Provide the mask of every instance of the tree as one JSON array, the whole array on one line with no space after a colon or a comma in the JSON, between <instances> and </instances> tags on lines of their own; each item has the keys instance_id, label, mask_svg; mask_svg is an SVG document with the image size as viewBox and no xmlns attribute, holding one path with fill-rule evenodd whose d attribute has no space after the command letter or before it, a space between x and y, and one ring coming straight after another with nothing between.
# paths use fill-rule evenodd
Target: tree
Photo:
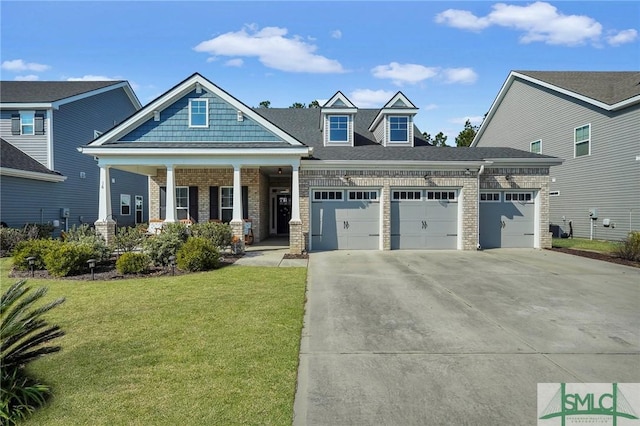
<instances>
[{"instance_id":1,"label":"tree","mask_svg":"<svg viewBox=\"0 0 640 426\"><path fill-rule=\"evenodd\" d=\"M442 131L437 134L436 135L432 142L434 146L443 146L441 147L449 146L446 143L448 137L447 137Z\"/></svg>"},{"instance_id":2,"label":"tree","mask_svg":"<svg viewBox=\"0 0 640 426\"><path fill-rule=\"evenodd\" d=\"M262 108L269 108L270 106L270 101L266 100L261 102L260 101L259 107Z\"/></svg>"},{"instance_id":3,"label":"tree","mask_svg":"<svg viewBox=\"0 0 640 426\"><path fill-rule=\"evenodd\" d=\"M433 140L430 134L426 132L423 132L422 135L426 142L433 144Z\"/></svg>"},{"instance_id":4,"label":"tree","mask_svg":"<svg viewBox=\"0 0 640 426\"><path fill-rule=\"evenodd\" d=\"M305 108L305 104L303 103L295 102L288 108Z\"/></svg>"},{"instance_id":5,"label":"tree","mask_svg":"<svg viewBox=\"0 0 640 426\"><path fill-rule=\"evenodd\" d=\"M468 118L465 123L464 128L455 139L457 147L466 147L470 146L477 132L479 126L472 126L470 121Z\"/></svg>"},{"instance_id":6,"label":"tree","mask_svg":"<svg viewBox=\"0 0 640 426\"><path fill-rule=\"evenodd\" d=\"M308 108L320 108L320 105L318 101L316 100L315 100L308 104Z\"/></svg>"}]
</instances>

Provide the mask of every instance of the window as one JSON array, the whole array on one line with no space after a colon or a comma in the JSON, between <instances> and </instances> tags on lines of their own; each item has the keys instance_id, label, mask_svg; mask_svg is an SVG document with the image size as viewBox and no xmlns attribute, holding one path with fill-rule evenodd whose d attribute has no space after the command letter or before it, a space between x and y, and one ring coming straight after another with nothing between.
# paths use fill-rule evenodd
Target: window
<instances>
[{"instance_id":1,"label":"window","mask_svg":"<svg viewBox=\"0 0 640 426\"><path fill-rule=\"evenodd\" d=\"M540 154L542 153L541 144L541 140L536 140L538 141L531 142L530 145L530 152L538 154Z\"/></svg>"},{"instance_id":2,"label":"window","mask_svg":"<svg viewBox=\"0 0 640 426\"><path fill-rule=\"evenodd\" d=\"M329 116L329 142L348 142L348 116Z\"/></svg>"},{"instance_id":3,"label":"window","mask_svg":"<svg viewBox=\"0 0 640 426\"><path fill-rule=\"evenodd\" d=\"M316 201L328 200L337 201L343 201L343 191L318 190L313 192L313 200Z\"/></svg>"},{"instance_id":4,"label":"window","mask_svg":"<svg viewBox=\"0 0 640 426\"><path fill-rule=\"evenodd\" d=\"M500 202L500 193L498 192L494 192L490 193L481 193L480 196L480 201L483 202Z\"/></svg>"},{"instance_id":5,"label":"window","mask_svg":"<svg viewBox=\"0 0 640 426\"><path fill-rule=\"evenodd\" d=\"M390 134L390 142L408 142L408 117L404 116L389 116Z\"/></svg>"},{"instance_id":6,"label":"window","mask_svg":"<svg viewBox=\"0 0 640 426\"><path fill-rule=\"evenodd\" d=\"M135 222L136 224L145 222L144 221L143 212L143 196L139 195L135 195Z\"/></svg>"},{"instance_id":7,"label":"window","mask_svg":"<svg viewBox=\"0 0 640 426\"><path fill-rule=\"evenodd\" d=\"M232 220L233 216L233 187L221 187L220 200L220 217L223 223L228 223Z\"/></svg>"},{"instance_id":8,"label":"window","mask_svg":"<svg viewBox=\"0 0 640 426\"><path fill-rule=\"evenodd\" d=\"M121 194L120 197L120 214L124 216L127 216L131 214L131 196L128 194Z\"/></svg>"},{"instance_id":9,"label":"window","mask_svg":"<svg viewBox=\"0 0 640 426\"><path fill-rule=\"evenodd\" d=\"M376 191L363 191L357 190L359 191L348 191L348 199L351 200L369 200L373 201L377 200L378 192Z\"/></svg>"},{"instance_id":10,"label":"window","mask_svg":"<svg viewBox=\"0 0 640 426\"><path fill-rule=\"evenodd\" d=\"M505 201L528 203L532 202L532 193L528 192L508 192L506 193L505 194Z\"/></svg>"},{"instance_id":11,"label":"window","mask_svg":"<svg viewBox=\"0 0 640 426\"><path fill-rule=\"evenodd\" d=\"M208 127L208 99L189 99L189 127Z\"/></svg>"},{"instance_id":12,"label":"window","mask_svg":"<svg viewBox=\"0 0 640 426\"><path fill-rule=\"evenodd\" d=\"M574 157L590 155L590 124L581 127L575 128L574 133L574 142L575 146Z\"/></svg>"},{"instance_id":13,"label":"window","mask_svg":"<svg viewBox=\"0 0 640 426\"><path fill-rule=\"evenodd\" d=\"M25 135L35 135L35 111L21 111L20 114L20 134Z\"/></svg>"},{"instance_id":14,"label":"window","mask_svg":"<svg viewBox=\"0 0 640 426\"><path fill-rule=\"evenodd\" d=\"M178 220L185 219L189 218L189 187L176 187L176 204L177 218Z\"/></svg>"},{"instance_id":15,"label":"window","mask_svg":"<svg viewBox=\"0 0 640 426\"><path fill-rule=\"evenodd\" d=\"M411 191L413 190L406 191L402 190L404 191L393 191L392 194L392 200L421 200L421 191L417 190L418 191Z\"/></svg>"},{"instance_id":16,"label":"window","mask_svg":"<svg viewBox=\"0 0 640 426\"><path fill-rule=\"evenodd\" d=\"M426 191L427 199L427 200L446 201L455 201L456 199L456 192L454 191Z\"/></svg>"}]
</instances>

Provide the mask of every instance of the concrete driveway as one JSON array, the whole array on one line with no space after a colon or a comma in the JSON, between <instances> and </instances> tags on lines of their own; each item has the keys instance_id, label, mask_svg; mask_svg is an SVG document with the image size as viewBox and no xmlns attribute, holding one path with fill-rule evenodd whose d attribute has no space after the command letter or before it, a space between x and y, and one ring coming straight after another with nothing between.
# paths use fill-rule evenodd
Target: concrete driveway
<instances>
[{"instance_id":1,"label":"concrete driveway","mask_svg":"<svg viewBox=\"0 0 640 426\"><path fill-rule=\"evenodd\" d=\"M479 252L435 251L340 251L312 253L309 261L308 294L294 410L294 425L461 425L536 424L539 409L536 396L538 383L579 382L640 382L640 269L617 265L544 250L504 249Z\"/></svg>"}]
</instances>

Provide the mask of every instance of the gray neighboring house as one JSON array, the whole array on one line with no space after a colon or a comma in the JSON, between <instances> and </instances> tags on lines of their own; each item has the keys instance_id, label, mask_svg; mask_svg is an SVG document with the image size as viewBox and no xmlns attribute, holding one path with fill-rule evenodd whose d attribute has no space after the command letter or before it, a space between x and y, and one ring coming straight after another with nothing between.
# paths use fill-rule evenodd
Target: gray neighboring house
<instances>
[{"instance_id":1,"label":"gray neighboring house","mask_svg":"<svg viewBox=\"0 0 640 426\"><path fill-rule=\"evenodd\" d=\"M571 222L574 236L610 240L623 240L631 230L640 231L640 72L512 71L492 105L472 144L473 147L510 147L562 158L564 164L552 167L550 175L550 222L555 233L569 233Z\"/></svg>"},{"instance_id":2,"label":"gray neighboring house","mask_svg":"<svg viewBox=\"0 0 640 426\"><path fill-rule=\"evenodd\" d=\"M99 169L93 159L79 153L78 147L87 143L133 114L142 107L127 81L45 82L1 81L0 86L0 137L2 141L2 156L0 166L0 220L9 227L21 227L28 223L55 224L54 236L61 231L83 223L93 224L98 218ZM148 180L144 176L122 171L113 171L112 176L113 219L120 225L131 225L148 221Z\"/></svg>"},{"instance_id":3,"label":"gray neighboring house","mask_svg":"<svg viewBox=\"0 0 640 426\"><path fill-rule=\"evenodd\" d=\"M119 169L149 175L150 218L170 222L189 219L196 222L219 221L230 223L235 235L241 238L248 223L252 228L256 242L272 236L288 236L291 254L308 250L395 249L444 249L475 250L479 247L549 247L551 243L548 218L549 168L560 163L557 158L509 148L457 148L429 146L413 122L419 109L400 91L380 109L360 109L339 91L320 108L302 109L251 108L196 72L82 149L84 154L97 160L101 175L99 211L110 211L111 173ZM114 224L100 215L96 226L109 240L113 237Z\"/></svg>"}]
</instances>

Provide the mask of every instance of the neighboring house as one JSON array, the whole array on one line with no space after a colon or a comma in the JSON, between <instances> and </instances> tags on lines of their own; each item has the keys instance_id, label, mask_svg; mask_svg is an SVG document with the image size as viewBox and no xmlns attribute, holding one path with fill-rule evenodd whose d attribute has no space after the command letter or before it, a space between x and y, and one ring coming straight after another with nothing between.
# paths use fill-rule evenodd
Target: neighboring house
<instances>
[{"instance_id":1,"label":"neighboring house","mask_svg":"<svg viewBox=\"0 0 640 426\"><path fill-rule=\"evenodd\" d=\"M0 86L0 136L2 140L2 156L0 168L1 196L0 219L9 227L21 227L28 223L56 224L56 233L83 223L93 224L97 220L99 172L94 160L78 152L78 147L85 144L139 110L141 106L127 81L59 82L1 81ZM133 225L148 221L148 180L145 176L114 170L111 186L114 209L108 213L120 225Z\"/></svg>"},{"instance_id":2,"label":"neighboring house","mask_svg":"<svg viewBox=\"0 0 640 426\"><path fill-rule=\"evenodd\" d=\"M198 222L217 220L230 223L236 236L242 236L244 223L250 219L256 242L273 235L288 236L292 254L310 250L355 249L448 249L475 250L479 243L488 247L549 247L551 242L548 230L548 168L561 162L555 158L507 148L470 149L429 146L413 123L418 110L400 91L381 109L359 109L339 91L320 108L302 109L250 108L196 72L119 125L81 149L86 155L97 158L101 173L100 212L110 211L110 175L115 168L145 174L150 177L150 217L170 222L189 218ZM494 220L479 221L479 200L489 197L493 209L486 215ZM112 239L113 224L101 213L95 227Z\"/></svg>"},{"instance_id":3,"label":"neighboring house","mask_svg":"<svg viewBox=\"0 0 640 426\"><path fill-rule=\"evenodd\" d=\"M569 233L573 227L573 236L598 239L623 240L631 230L640 230L640 72L585 72L515 71L510 73L472 143L473 147L510 147L562 158L564 164L552 167L550 175L550 222L556 234Z\"/></svg>"}]
</instances>

